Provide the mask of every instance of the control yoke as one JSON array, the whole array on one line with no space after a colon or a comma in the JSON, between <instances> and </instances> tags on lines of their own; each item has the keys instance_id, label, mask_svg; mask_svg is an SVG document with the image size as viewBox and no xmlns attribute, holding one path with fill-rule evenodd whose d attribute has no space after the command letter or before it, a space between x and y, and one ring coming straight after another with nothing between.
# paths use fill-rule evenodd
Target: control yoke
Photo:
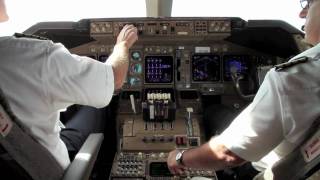
<instances>
[{"instance_id":1,"label":"control yoke","mask_svg":"<svg viewBox=\"0 0 320 180\"><path fill-rule=\"evenodd\" d=\"M244 76L240 74L241 75L238 75L237 70L237 68L233 67L230 68L231 75L234 85L235 88L238 95L243 99L247 101L252 101L255 96L255 94L252 94L246 95L242 92L239 81L244 78Z\"/></svg>"}]
</instances>

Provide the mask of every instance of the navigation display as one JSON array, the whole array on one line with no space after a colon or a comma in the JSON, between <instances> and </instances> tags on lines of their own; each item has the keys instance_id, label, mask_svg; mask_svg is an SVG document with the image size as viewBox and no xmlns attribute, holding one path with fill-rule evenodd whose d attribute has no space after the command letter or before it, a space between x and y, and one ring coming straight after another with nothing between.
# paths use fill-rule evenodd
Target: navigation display
<instances>
[{"instance_id":1,"label":"navigation display","mask_svg":"<svg viewBox=\"0 0 320 180\"><path fill-rule=\"evenodd\" d=\"M220 81L221 77L220 79L220 56L211 54L206 55L202 54L196 54L192 56L192 80L194 81L203 82L208 81L212 81L217 82L215 81Z\"/></svg>"},{"instance_id":2,"label":"navigation display","mask_svg":"<svg viewBox=\"0 0 320 180\"><path fill-rule=\"evenodd\" d=\"M243 75L243 80L246 80L248 77L249 70L248 65L250 60L248 55L226 55L223 57L224 67L224 80L227 81L231 81L232 79L231 74L232 72L236 72L237 76Z\"/></svg>"},{"instance_id":3,"label":"navigation display","mask_svg":"<svg viewBox=\"0 0 320 180\"><path fill-rule=\"evenodd\" d=\"M171 83L173 80L173 57L171 56L146 56L145 59L145 83Z\"/></svg>"}]
</instances>

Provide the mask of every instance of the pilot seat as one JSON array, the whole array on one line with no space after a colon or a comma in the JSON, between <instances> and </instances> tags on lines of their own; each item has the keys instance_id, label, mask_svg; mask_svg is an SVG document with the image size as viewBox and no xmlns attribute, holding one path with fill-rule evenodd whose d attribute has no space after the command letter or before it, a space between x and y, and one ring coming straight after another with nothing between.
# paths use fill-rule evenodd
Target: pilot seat
<instances>
[{"instance_id":1,"label":"pilot seat","mask_svg":"<svg viewBox=\"0 0 320 180\"><path fill-rule=\"evenodd\" d=\"M81 148L67 169L65 171L48 150L36 141L33 137L26 133L23 127L18 123L17 118L11 110L9 105L1 89L0 90L0 173L0 179L15 179L38 180L84 180L89 179L92 170L94 165L101 145L104 137L102 133L90 134Z\"/></svg>"}]
</instances>

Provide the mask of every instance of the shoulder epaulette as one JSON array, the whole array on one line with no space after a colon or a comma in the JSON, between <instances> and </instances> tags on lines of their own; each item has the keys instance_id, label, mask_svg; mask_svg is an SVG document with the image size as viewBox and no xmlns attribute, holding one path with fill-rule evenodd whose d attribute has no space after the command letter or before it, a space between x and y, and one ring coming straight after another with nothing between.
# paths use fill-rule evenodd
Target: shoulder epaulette
<instances>
[{"instance_id":1,"label":"shoulder epaulette","mask_svg":"<svg viewBox=\"0 0 320 180\"><path fill-rule=\"evenodd\" d=\"M22 37L26 38L30 38L42 40L48 40L50 39L40 36L27 34L19 33L15 33L14 36L18 38L22 38Z\"/></svg>"},{"instance_id":2,"label":"shoulder epaulette","mask_svg":"<svg viewBox=\"0 0 320 180\"><path fill-rule=\"evenodd\" d=\"M291 67L297 64L303 63L308 61L309 58L305 56L301 57L300 57L296 59L286 62L281 64L275 65L275 70L278 71L285 69L289 67Z\"/></svg>"}]
</instances>

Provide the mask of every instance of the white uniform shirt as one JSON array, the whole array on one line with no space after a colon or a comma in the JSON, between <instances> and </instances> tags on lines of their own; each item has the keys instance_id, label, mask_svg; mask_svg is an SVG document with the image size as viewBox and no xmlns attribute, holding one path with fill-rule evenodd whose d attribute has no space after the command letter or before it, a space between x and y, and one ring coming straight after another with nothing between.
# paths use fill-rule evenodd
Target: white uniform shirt
<instances>
[{"instance_id":1,"label":"white uniform shirt","mask_svg":"<svg viewBox=\"0 0 320 180\"><path fill-rule=\"evenodd\" d=\"M223 144L230 150L245 160L254 162L260 160L264 168L273 166L271 165L292 151L303 139L314 120L320 117L320 59L320 45L318 45L291 59L295 59L302 56L307 56L313 59L306 62L289 67L277 72L274 68L268 72L261 86L252 103L242 112L236 118L226 130L219 136L215 139Z\"/></svg>"},{"instance_id":2,"label":"white uniform shirt","mask_svg":"<svg viewBox=\"0 0 320 180\"><path fill-rule=\"evenodd\" d=\"M40 40L27 38L4 37L0 37L0 86L8 100L12 110L24 126L27 131L32 134L35 139L50 151L64 169L69 165L70 161L66 147L59 135L60 130L59 123L59 111L73 104L79 104L97 107L104 107L109 103L112 97L114 89L114 82L113 71L111 65L102 63L88 58L70 54L68 50L61 44L55 44L51 41Z\"/></svg>"}]
</instances>

